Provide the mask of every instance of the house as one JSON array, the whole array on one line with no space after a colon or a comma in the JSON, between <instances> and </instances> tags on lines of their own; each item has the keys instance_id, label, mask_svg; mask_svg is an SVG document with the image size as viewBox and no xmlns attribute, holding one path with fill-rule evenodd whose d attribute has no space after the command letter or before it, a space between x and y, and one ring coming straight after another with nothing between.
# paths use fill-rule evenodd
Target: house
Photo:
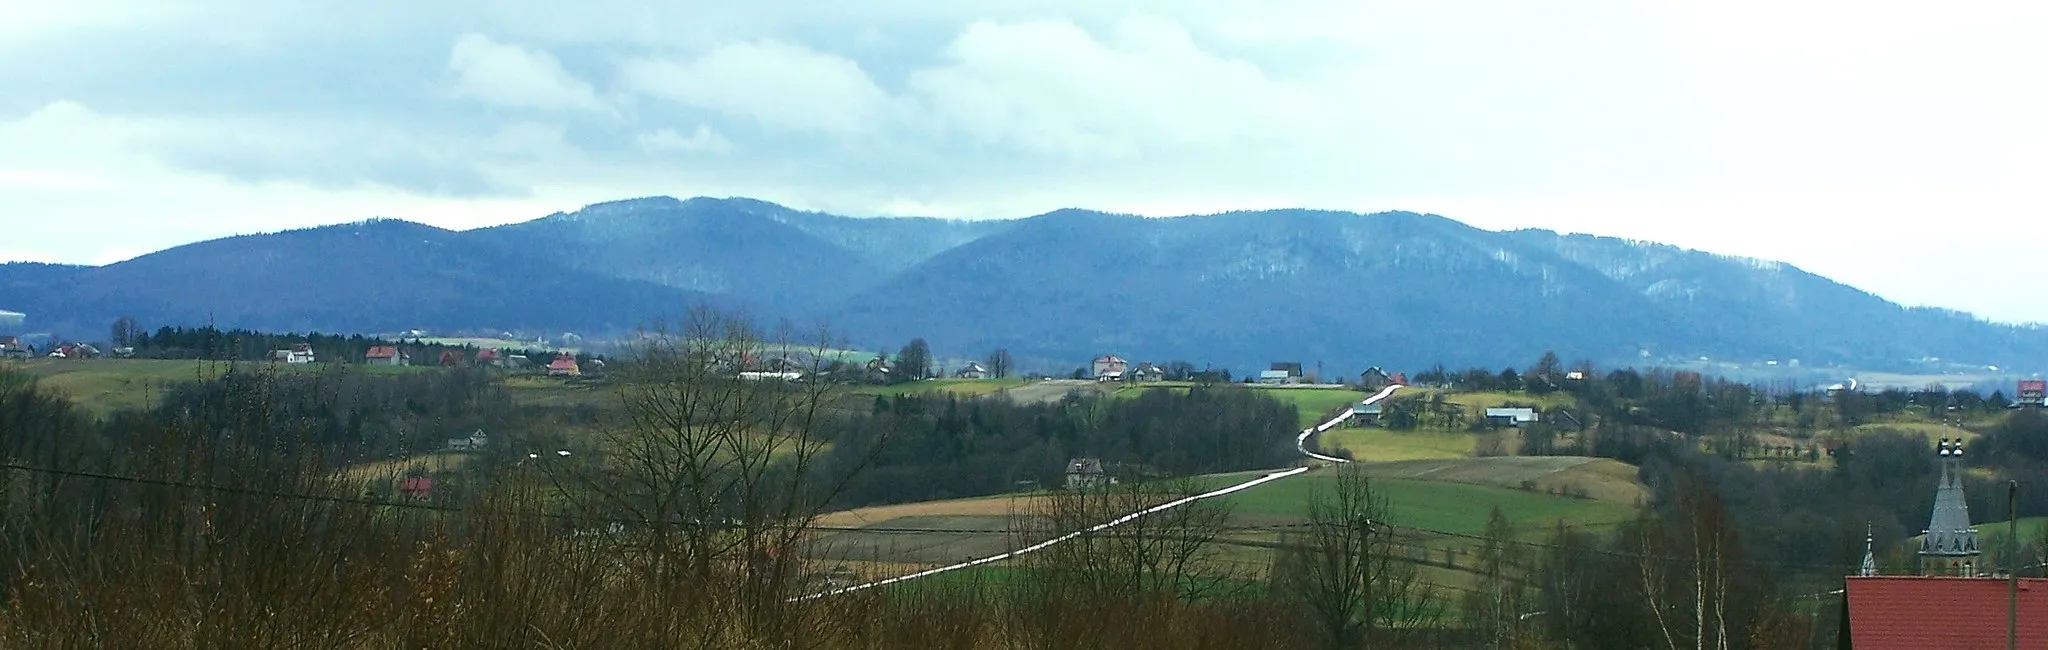
<instances>
[{"instance_id":1,"label":"house","mask_svg":"<svg viewBox=\"0 0 2048 650\"><path fill-rule=\"evenodd\" d=\"M2037 408L2044 406L2044 397L2048 397L2048 380L2040 379L2027 379L2018 381L2017 398L2014 404L2016 408L2032 407Z\"/></svg>"},{"instance_id":2,"label":"house","mask_svg":"<svg viewBox=\"0 0 2048 650\"><path fill-rule=\"evenodd\" d=\"M1367 403L1362 401L1352 406L1353 420L1363 424L1371 424L1377 422L1383 414L1383 406L1378 402Z\"/></svg>"},{"instance_id":3,"label":"house","mask_svg":"<svg viewBox=\"0 0 2048 650\"><path fill-rule=\"evenodd\" d=\"M567 353L559 353L554 360L550 362L547 368L547 375L551 377L573 377L582 375L580 366L574 356Z\"/></svg>"},{"instance_id":4,"label":"house","mask_svg":"<svg viewBox=\"0 0 2048 650\"><path fill-rule=\"evenodd\" d=\"M315 362L315 355L309 343L296 343L285 349L274 350L272 360L276 362L296 365L303 364L310 364Z\"/></svg>"},{"instance_id":5,"label":"house","mask_svg":"<svg viewBox=\"0 0 2048 650\"><path fill-rule=\"evenodd\" d=\"M526 355L520 354L511 354L505 356L499 365L510 368L525 368L531 365L531 360Z\"/></svg>"},{"instance_id":6,"label":"house","mask_svg":"<svg viewBox=\"0 0 2048 650\"><path fill-rule=\"evenodd\" d=\"M1270 370L1262 371L1257 381L1261 384L1289 384L1294 383L1294 378L1290 376L1286 370Z\"/></svg>"},{"instance_id":7,"label":"house","mask_svg":"<svg viewBox=\"0 0 2048 650\"><path fill-rule=\"evenodd\" d=\"M1391 384L1403 386L1409 385L1409 380L1404 373L1397 372L1392 374L1390 378Z\"/></svg>"},{"instance_id":8,"label":"house","mask_svg":"<svg viewBox=\"0 0 2048 650\"><path fill-rule=\"evenodd\" d=\"M402 478L400 485L400 493L409 500L422 501L430 499L434 485L434 481L431 477L423 476Z\"/></svg>"},{"instance_id":9,"label":"house","mask_svg":"<svg viewBox=\"0 0 2048 650\"><path fill-rule=\"evenodd\" d=\"M1269 370L1276 371L1284 371L1291 380L1285 383L1297 383L1306 376L1302 364L1295 362L1274 362L1269 365Z\"/></svg>"},{"instance_id":10,"label":"house","mask_svg":"<svg viewBox=\"0 0 2048 650\"><path fill-rule=\"evenodd\" d=\"M1524 425L1539 421L1539 415L1535 409L1526 407L1493 407L1485 409L1484 416L1491 423L1497 426L1505 426L1518 428Z\"/></svg>"},{"instance_id":11,"label":"house","mask_svg":"<svg viewBox=\"0 0 2048 650\"><path fill-rule=\"evenodd\" d=\"M1100 460L1095 458L1074 458L1069 461L1066 471L1066 488L1071 489L1085 489L1099 487L1113 483L1106 474Z\"/></svg>"},{"instance_id":12,"label":"house","mask_svg":"<svg viewBox=\"0 0 2048 650\"><path fill-rule=\"evenodd\" d=\"M2007 647L2009 585L2006 579L1869 575L1847 577L1845 582L1846 618L1841 625L1842 647L1858 650L1976 650ZM2048 579L2024 578L2018 579L2016 632L2018 648L2048 648Z\"/></svg>"},{"instance_id":13,"label":"house","mask_svg":"<svg viewBox=\"0 0 2048 650\"><path fill-rule=\"evenodd\" d=\"M100 356L100 352L97 348L86 344L64 343L56 347L49 356L54 358L77 359L85 359L96 358Z\"/></svg>"},{"instance_id":14,"label":"house","mask_svg":"<svg viewBox=\"0 0 2048 650\"><path fill-rule=\"evenodd\" d=\"M967 365L954 373L955 378L979 380L986 378L989 374L985 368L980 364L976 362L969 362Z\"/></svg>"},{"instance_id":15,"label":"house","mask_svg":"<svg viewBox=\"0 0 2048 650\"><path fill-rule=\"evenodd\" d=\"M1160 367L1149 362L1142 362L1135 370L1131 371L1131 380L1135 382L1160 381L1165 380L1165 371Z\"/></svg>"},{"instance_id":16,"label":"house","mask_svg":"<svg viewBox=\"0 0 2048 650\"><path fill-rule=\"evenodd\" d=\"M481 430L477 430L467 437L447 439L447 449L453 451L467 451L483 449L487 446L488 440L487 435Z\"/></svg>"},{"instance_id":17,"label":"house","mask_svg":"<svg viewBox=\"0 0 2048 650\"><path fill-rule=\"evenodd\" d=\"M30 357L32 352L29 346L21 342L17 336L0 336L0 358L13 358L20 359Z\"/></svg>"},{"instance_id":18,"label":"house","mask_svg":"<svg viewBox=\"0 0 2048 650\"><path fill-rule=\"evenodd\" d=\"M1128 368L1128 361L1114 355L1104 355L1095 359L1091 363L1091 374L1098 381L1121 381Z\"/></svg>"},{"instance_id":19,"label":"house","mask_svg":"<svg viewBox=\"0 0 2048 650\"><path fill-rule=\"evenodd\" d=\"M369 365L406 366L410 364L410 354L394 345L377 345L369 348L365 355L365 363Z\"/></svg>"},{"instance_id":20,"label":"house","mask_svg":"<svg viewBox=\"0 0 2048 650\"><path fill-rule=\"evenodd\" d=\"M1581 370L1572 370L1567 372L1564 378L1567 381L1582 381L1586 379L1586 373Z\"/></svg>"},{"instance_id":21,"label":"house","mask_svg":"<svg viewBox=\"0 0 2048 650\"><path fill-rule=\"evenodd\" d=\"M1384 388L1392 382L1392 377L1378 366L1372 366L1360 374L1360 384L1363 389L1369 391L1376 391Z\"/></svg>"},{"instance_id":22,"label":"house","mask_svg":"<svg viewBox=\"0 0 2048 650\"><path fill-rule=\"evenodd\" d=\"M471 362L475 365L480 366L499 367L505 365L505 360L498 349L494 348L481 348L473 357Z\"/></svg>"}]
</instances>

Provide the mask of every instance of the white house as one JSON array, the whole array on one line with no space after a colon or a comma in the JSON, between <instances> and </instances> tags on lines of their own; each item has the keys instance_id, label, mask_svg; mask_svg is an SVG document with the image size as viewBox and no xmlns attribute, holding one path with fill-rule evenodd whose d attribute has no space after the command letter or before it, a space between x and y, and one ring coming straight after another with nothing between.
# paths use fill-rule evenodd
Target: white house
<instances>
[{"instance_id":1,"label":"white house","mask_svg":"<svg viewBox=\"0 0 2048 650\"><path fill-rule=\"evenodd\" d=\"M487 435L480 429L465 438L453 438L447 439L447 450L462 451L479 450L485 448L488 442Z\"/></svg>"},{"instance_id":2,"label":"white house","mask_svg":"<svg viewBox=\"0 0 2048 650\"><path fill-rule=\"evenodd\" d=\"M1114 355L1105 355L1092 360L1091 367L1092 376L1099 381L1121 381L1128 368L1128 361Z\"/></svg>"},{"instance_id":3,"label":"white house","mask_svg":"<svg viewBox=\"0 0 2048 650\"><path fill-rule=\"evenodd\" d=\"M1495 424L1518 428L1526 424L1539 422L1539 415L1535 409L1526 407L1493 407L1485 409L1484 414L1487 420Z\"/></svg>"}]
</instances>

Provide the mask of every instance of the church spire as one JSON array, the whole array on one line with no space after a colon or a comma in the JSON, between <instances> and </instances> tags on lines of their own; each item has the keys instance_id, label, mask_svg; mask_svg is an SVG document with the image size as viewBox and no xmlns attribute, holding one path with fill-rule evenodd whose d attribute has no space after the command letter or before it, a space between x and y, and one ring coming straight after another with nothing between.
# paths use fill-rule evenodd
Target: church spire
<instances>
[{"instance_id":1,"label":"church spire","mask_svg":"<svg viewBox=\"0 0 2048 650\"><path fill-rule=\"evenodd\" d=\"M1859 573L1861 577L1871 577L1877 575L1877 569L1873 551L1874 543L1874 538L1871 525L1866 523L1866 547Z\"/></svg>"},{"instance_id":2,"label":"church spire","mask_svg":"<svg viewBox=\"0 0 2048 650\"><path fill-rule=\"evenodd\" d=\"M1969 576L1974 574L1980 552L1976 530L1972 528L1963 492L1961 463L1964 451L1961 439L1941 438L1936 455L1941 465L1941 476L1928 527L1925 531L1919 553L1925 560L1933 560L1925 567L1930 572Z\"/></svg>"}]
</instances>

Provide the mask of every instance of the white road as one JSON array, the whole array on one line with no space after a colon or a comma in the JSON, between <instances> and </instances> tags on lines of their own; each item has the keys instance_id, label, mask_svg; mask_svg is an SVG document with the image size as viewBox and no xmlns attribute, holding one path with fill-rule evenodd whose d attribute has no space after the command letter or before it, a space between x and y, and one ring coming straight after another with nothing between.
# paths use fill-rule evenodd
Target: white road
<instances>
[{"instance_id":1,"label":"white road","mask_svg":"<svg viewBox=\"0 0 2048 650\"><path fill-rule=\"evenodd\" d=\"M885 579L797 597L791 601L816 599L919 579L943 573L1001 561L1034 552L1089 534L1124 524L1146 516L1202 500L1221 496L1305 473L1311 468L1298 467L1286 470L1277 470L1254 479L1205 493L1189 496L1125 515L1113 520L1008 552ZM1305 449L1308 437L1335 427L1352 417L1352 410L1346 410L1327 422L1303 430L1297 438L1297 450L1305 456L1331 462L1350 463L1345 459L1313 453ZM1391 385L1364 400L1364 404L1376 403L1392 395L1403 386Z\"/></svg>"}]
</instances>

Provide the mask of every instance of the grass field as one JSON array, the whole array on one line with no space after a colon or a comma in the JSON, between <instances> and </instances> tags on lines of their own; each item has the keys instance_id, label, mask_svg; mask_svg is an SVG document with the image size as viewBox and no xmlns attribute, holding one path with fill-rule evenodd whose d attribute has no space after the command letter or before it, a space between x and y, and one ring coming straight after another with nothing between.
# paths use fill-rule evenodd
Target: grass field
<instances>
[{"instance_id":1,"label":"grass field","mask_svg":"<svg viewBox=\"0 0 2048 650\"><path fill-rule=\"evenodd\" d=\"M1509 404L1533 404L1541 408L1551 408L1570 405L1573 399L1569 394L1557 392L1542 396L1538 396L1525 393L1485 392L1447 392L1444 401L1464 405L1468 414L1476 417L1486 408L1503 406ZM1407 395L1409 391L1399 391L1398 395Z\"/></svg>"},{"instance_id":2,"label":"grass field","mask_svg":"<svg viewBox=\"0 0 2048 650\"><path fill-rule=\"evenodd\" d=\"M1476 439L1475 434L1434 429L1392 430L1379 427L1338 427L1317 435L1316 441L1325 451L1339 447L1350 450L1358 461L1393 461L1422 459L1465 458L1473 455Z\"/></svg>"},{"instance_id":3,"label":"grass field","mask_svg":"<svg viewBox=\"0 0 2048 650\"><path fill-rule=\"evenodd\" d=\"M229 362L202 360L110 359L55 359L41 358L12 363L8 365L36 378L41 385L58 391L91 413L102 417L119 409L136 409L152 407L168 386L218 377L232 367L248 370L287 372L318 372L330 367L324 364L292 365L261 362ZM393 373L423 371L428 367L393 367L356 365L351 370L376 373Z\"/></svg>"},{"instance_id":4,"label":"grass field","mask_svg":"<svg viewBox=\"0 0 2048 650\"><path fill-rule=\"evenodd\" d=\"M1324 414L1341 407L1346 408L1370 395L1354 390L1330 388L1281 388L1279 389L1256 389L1267 395L1286 403L1296 406L1299 412L1298 425L1304 428L1321 424Z\"/></svg>"},{"instance_id":5,"label":"grass field","mask_svg":"<svg viewBox=\"0 0 2048 650\"><path fill-rule=\"evenodd\" d=\"M936 379L892 385L854 387L846 390L849 394L864 395L918 395L939 392L949 393L962 397L974 397L992 394L1026 384L1027 380L1019 378L999 379Z\"/></svg>"},{"instance_id":6,"label":"grass field","mask_svg":"<svg viewBox=\"0 0 2048 650\"><path fill-rule=\"evenodd\" d=\"M1373 488L1388 499L1390 522L1396 526L1447 533L1474 534L1482 531L1492 508L1499 507L1522 530L1542 529L1559 522L1573 526L1604 525L1625 521L1634 516L1635 507L1615 503L1488 486L1415 479L1381 478L1372 480ZM1244 513L1304 517L1311 494L1334 487L1336 471L1326 469L1246 490L1226 497L1235 507Z\"/></svg>"}]
</instances>

